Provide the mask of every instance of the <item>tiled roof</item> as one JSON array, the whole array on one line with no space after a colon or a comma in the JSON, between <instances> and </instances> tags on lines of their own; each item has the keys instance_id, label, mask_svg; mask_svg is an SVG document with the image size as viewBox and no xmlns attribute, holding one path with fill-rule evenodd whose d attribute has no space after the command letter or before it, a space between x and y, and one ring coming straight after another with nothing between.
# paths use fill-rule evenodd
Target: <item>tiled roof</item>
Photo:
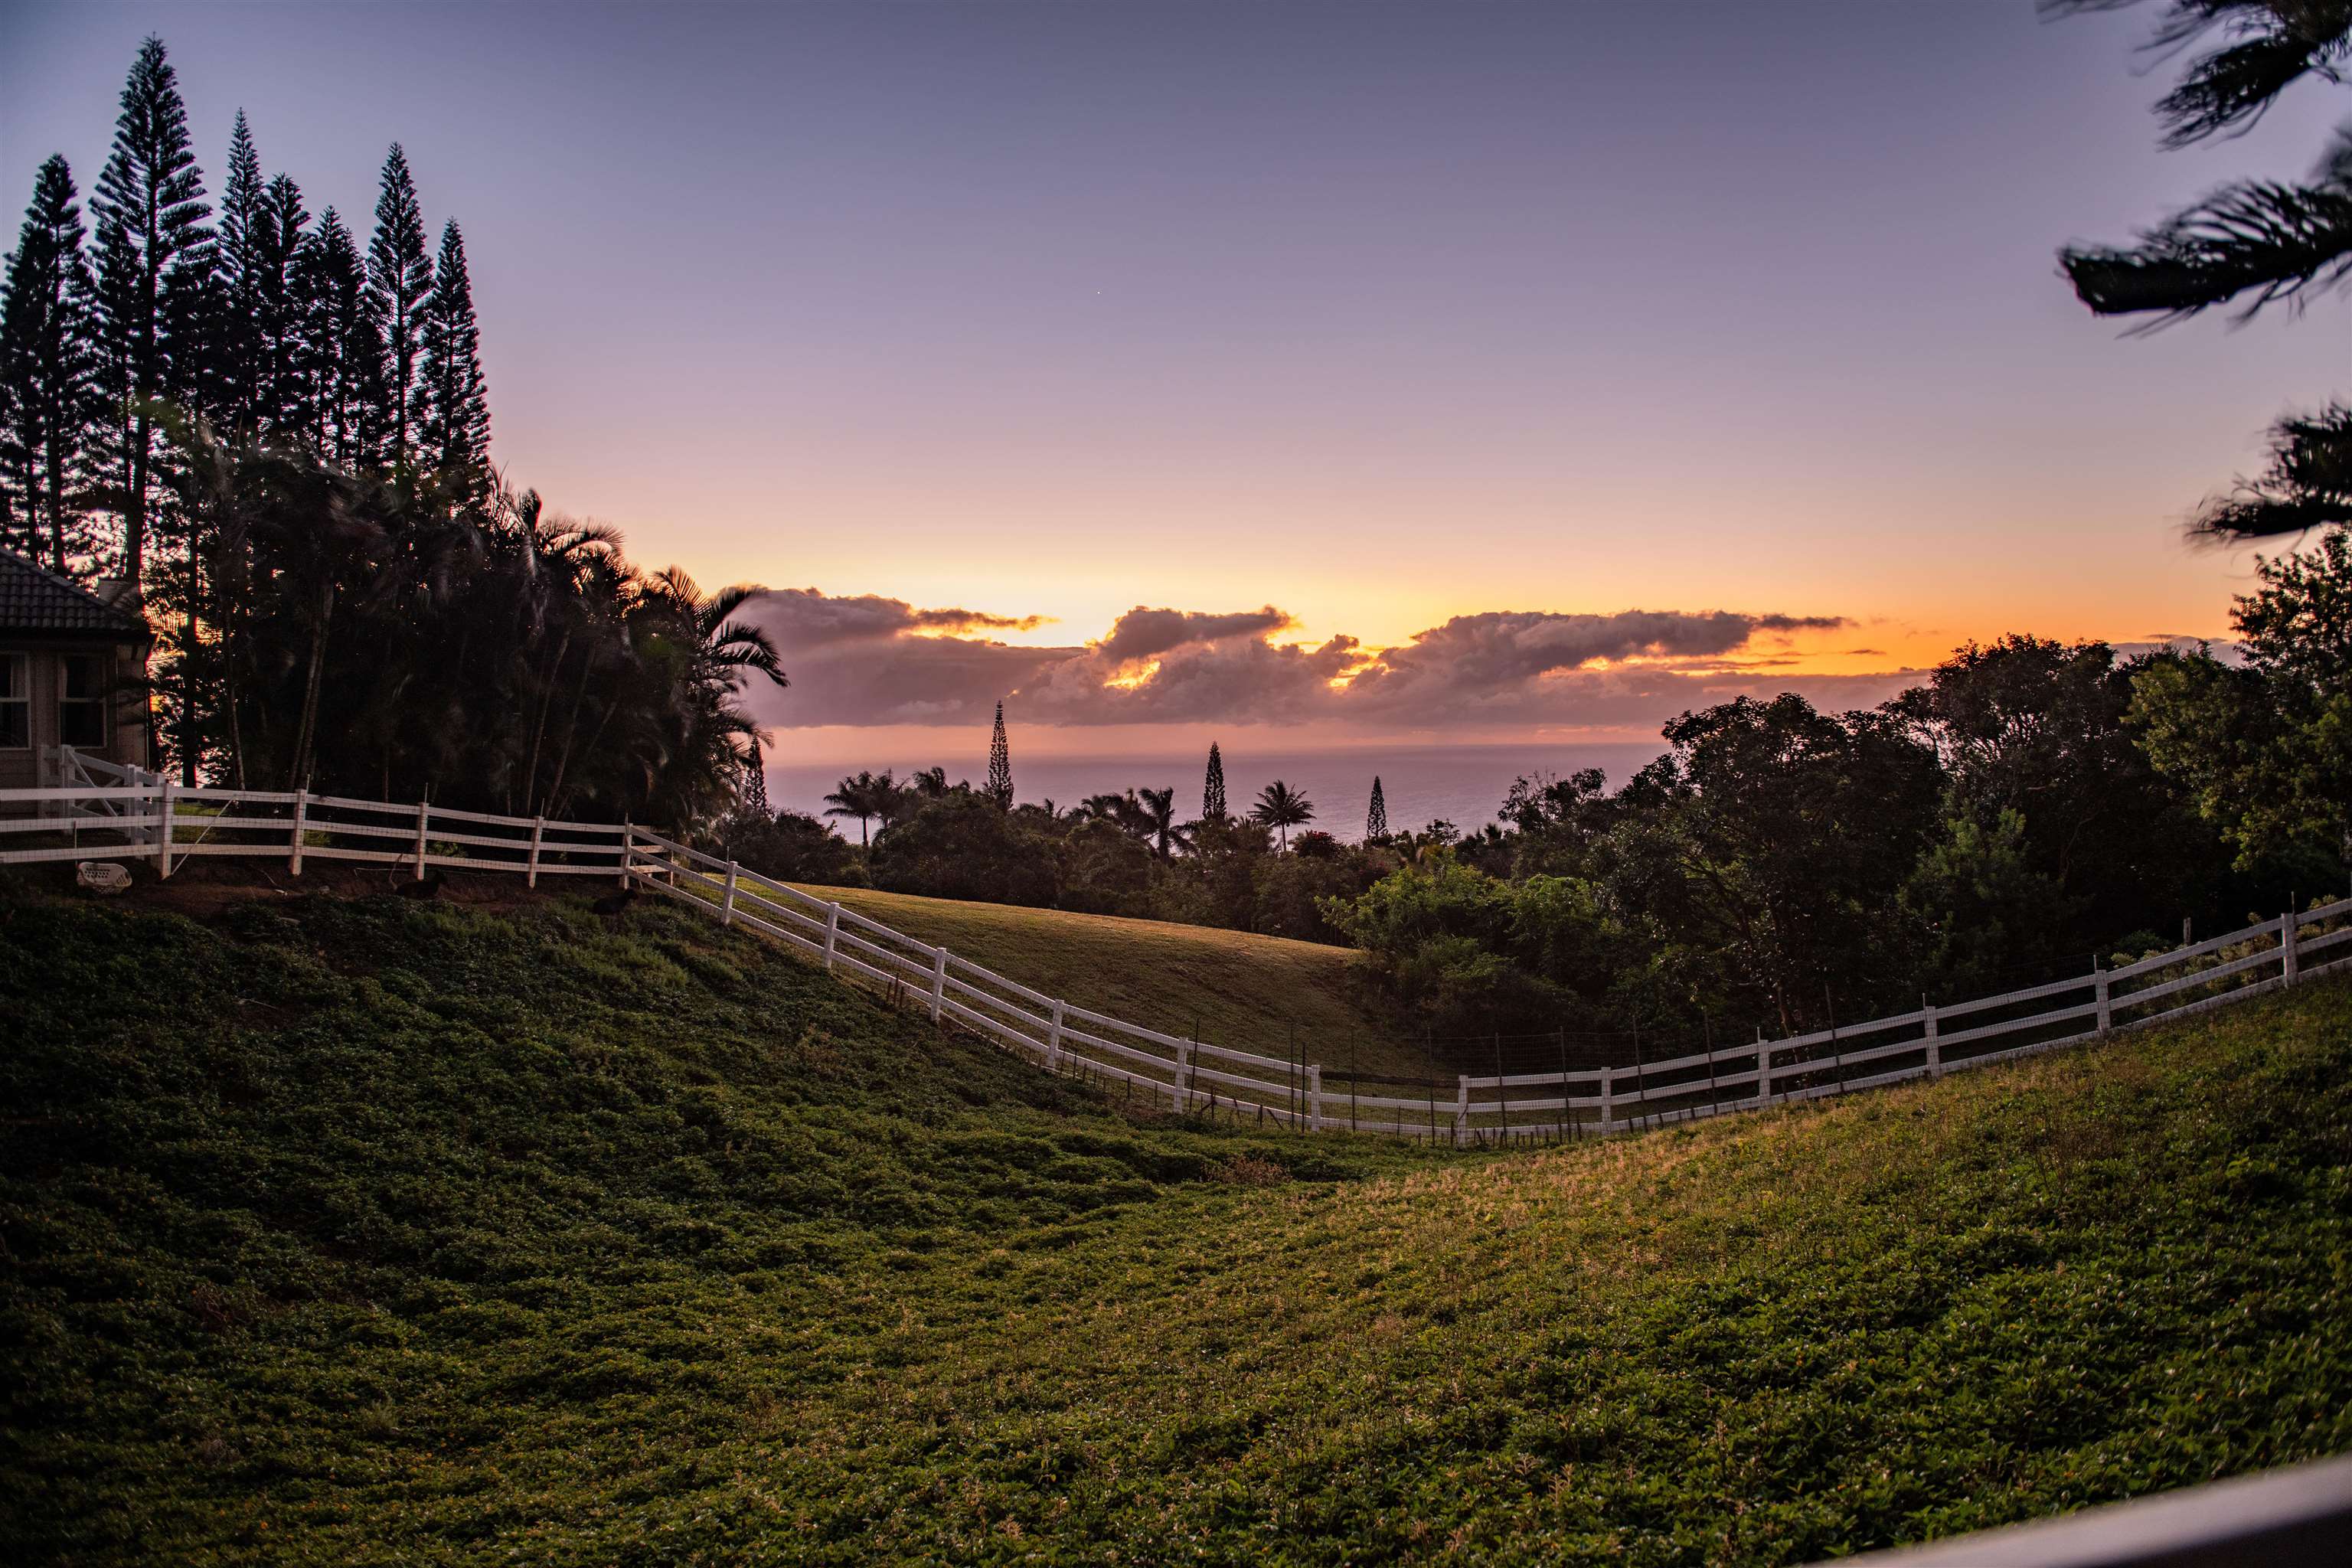
<instances>
[{"instance_id":1,"label":"tiled roof","mask_svg":"<svg viewBox=\"0 0 2352 1568\"><path fill-rule=\"evenodd\" d=\"M0 549L0 636L30 633L55 635L113 635L145 638L151 634L143 619L49 572L14 552Z\"/></svg>"}]
</instances>

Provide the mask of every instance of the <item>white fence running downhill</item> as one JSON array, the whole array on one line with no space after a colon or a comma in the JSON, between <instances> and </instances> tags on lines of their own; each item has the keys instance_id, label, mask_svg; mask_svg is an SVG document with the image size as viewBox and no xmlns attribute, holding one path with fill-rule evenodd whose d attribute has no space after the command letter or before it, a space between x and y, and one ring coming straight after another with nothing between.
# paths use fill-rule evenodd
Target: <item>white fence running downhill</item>
<instances>
[{"instance_id":1,"label":"white fence running downhill","mask_svg":"<svg viewBox=\"0 0 2352 1568\"><path fill-rule=\"evenodd\" d=\"M1751 1041L1642 1065L1456 1078L1451 1100L1326 1090L1321 1068L1152 1030L1046 994L851 910L637 827L507 816L292 792L192 788L58 748L44 762L51 787L0 790L0 845L30 832L69 840L0 850L0 863L131 858L151 859L159 877L190 856L269 857L299 876L306 858L384 863L424 878L436 868L541 876L600 876L681 900L723 924L751 929L817 961L829 972L873 984L895 1005L919 1004L935 1023L960 1025L1049 1069L1173 1109L1313 1131L1352 1131L1478 1146L1595 1135L1843 1094L2053 1049L2249 998L2352 963L2352 898L2272 920L2114 969L1783 1039Z\"/></svg>"}]
</instances>

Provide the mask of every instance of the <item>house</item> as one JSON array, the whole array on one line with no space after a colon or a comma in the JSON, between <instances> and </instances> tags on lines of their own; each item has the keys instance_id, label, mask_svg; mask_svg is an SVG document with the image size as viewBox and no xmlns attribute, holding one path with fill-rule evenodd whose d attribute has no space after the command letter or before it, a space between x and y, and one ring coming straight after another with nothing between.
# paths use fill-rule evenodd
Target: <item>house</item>
<instances>
[{"instance_id":1,"label":"house","mask_svg":"<svg viewBox=\"0 0 2352 1568\"><path fill-rule=\"evenodd\" d=\"M145 680L152 633L121 588L103 582L92 592L14 552L0 549L0 788L46 787L59 784L60 747L119 766L146 768L150 763L151 720Z\"/></svg>"}]
</instances>

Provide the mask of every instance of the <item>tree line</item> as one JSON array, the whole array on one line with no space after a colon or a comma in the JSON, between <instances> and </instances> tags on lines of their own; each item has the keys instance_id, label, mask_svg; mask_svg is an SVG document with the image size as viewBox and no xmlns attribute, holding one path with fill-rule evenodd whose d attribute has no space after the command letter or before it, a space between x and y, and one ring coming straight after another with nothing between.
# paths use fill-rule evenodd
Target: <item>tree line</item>
<instances>
[{"instance_id":1,"label":"tree line","mask_svg":"<svg viewBox=\"0 0 2352 1568\"><path fill-rule=\"evenodd\" d=\"M1285 781L1275 781L1238 815L1227 808L1221 748L1211 746L1198 816L1188 816L1175 785L1141 785L1092 795L1068 805L1049 799L1017 803L1000 708L985 783L950 782L944 767L921 768L903 777L889 768L848 773L827 795L823 816L746 808L712 830L711 846L764 874L791 880L1187 922L1327 942L1344 940L1320 911L1321 900L1361 891L1391 864L1318 830L1291 834L1317 818L1313 801ZM845 838L833 824L857 822L856 841Z\"/></svg>"},{"instance_id":2,"label":"tree line","mask_svg":"<svg viewBox=\"0 0 2352 1568\"><path fill-rule=\"evenodd\" d=\"M1727 1029L1787 1035L1915 1005L2007 990L2165 950L2190 932L2209 933L2352 893L2352 533L2336 529L2309 549L2260 563L2261 588L2237 603L2238 656L2227 662L2200 647L2119 659L2108 646L2015 636L1959 649L1923 683L1877 709L1831 715L1790 693L1686 712L1664 728L1668 752L1612 793L1598 771L1517 781L1496 824L1466 838L1444 829L1394 839L1406 860L1360 895L1324 905L1328 921L1368 954L1382 986L1437 1035L1596 1030L1696 1045Z\"/></svg>"},{"instance_id":3,"label":"tree line","mask_svg":"<svg viewBox=\"0 0 2352 1568\"><path fill-rule=\"evenodd\" d=\"M1184 817L1171 786L1014 804L1000 721L991 754L1003 795L925 768L908 778L866 769L840 780L825 814L861 824L855 844L803 813L740 814L716 830L717 844L754 868L795 880L1176 921L1358 946L1369 980L1411 1024L1437 1037L1491 1037L1570 1030L1699 1044L1721 1028L1790 1034L1933 999L1959 1000L2162 951L2188 931L2209 932L2352 892L2352 534L2338 528L2307 549L2258 563L2259 590L2237 601L2231 657L2176 647L2120 658L2110 646L2015 636L1957 649L1926 681L1874 710L1823 713L1793 693L1685 712L1664 727L1664 754L1612 791L1600 770L1515 780L1493 822L1468 835L1445 822L1391 832L1378 791L1358 843L1310 829L1313 804L1278 782L1240 816L1226 811L1221 752L1213 746L1198 816Z\"/></svg>"},{"instance_id":4,"label":"tree line","mask_svg":"<svg viewBox=\"0 0 2352 1568\"><path fill-rule=\"evenodd\" d=\"M229 132L226 175L214 205L163 42L147 38L131 68L86 227L71 169L60 154L43 163L0 296L0 542L65 575L121 578L160 633L147 692L156 706L158 757L188 781L412 799L509 813L626 817L693 832L760 791L755 728L736 698L745 679L784 679L766 636L736 616L754 588L706 594L678 571L646 574L626 561L612 531L555 517L534 492L508 488L490 464L490 416L464 237L453 218L434 243L403 148L389 149L365 245L331 205L314 216L291 177L264 174L255 133L240 110Z\"/></svg>"}]
</instances>

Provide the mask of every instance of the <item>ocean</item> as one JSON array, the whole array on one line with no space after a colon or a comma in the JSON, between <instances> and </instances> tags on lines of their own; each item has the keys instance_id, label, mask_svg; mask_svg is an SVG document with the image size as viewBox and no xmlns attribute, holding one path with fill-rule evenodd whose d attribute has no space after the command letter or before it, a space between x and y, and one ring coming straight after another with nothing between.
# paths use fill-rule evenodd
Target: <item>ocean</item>
<instances>
[{"instance_id":1,"label":"ocean","mask_svg":"<svg viewBox=\"0 0 2352 1568\"><path fill-rule=\"evenodd\" d=\"M1252 747L1245 738L1223 749L1229 805L1244 814L1264 786L1278 778L1307 796L1316 808L1314 826L1349 841L1362 836L1373 776L1381 776L1390 828L1417 830L1441 818L1469 833L1493 820L1515 777L1538 773L1562 775L1583 767L1601 767L1612 789L1661 752L1656 742L1398 747L1295 752ZM1048 757L1024 761L1016 744L1012 760L1017 799L1032 802L1049 798L1065 809L1093 794L1174 785L1185 818L1199 815L1206 752ZM824 797L845 773L889 766L902 777L920 768L944 763L951 779L983 779L986 761L880 755L855 765L790 763L788 731L770 749L767 782L772 805L812 813L822 813ZM857 828L851 819L843 827L854 838Z\"/></svg>"}]
</instances>

